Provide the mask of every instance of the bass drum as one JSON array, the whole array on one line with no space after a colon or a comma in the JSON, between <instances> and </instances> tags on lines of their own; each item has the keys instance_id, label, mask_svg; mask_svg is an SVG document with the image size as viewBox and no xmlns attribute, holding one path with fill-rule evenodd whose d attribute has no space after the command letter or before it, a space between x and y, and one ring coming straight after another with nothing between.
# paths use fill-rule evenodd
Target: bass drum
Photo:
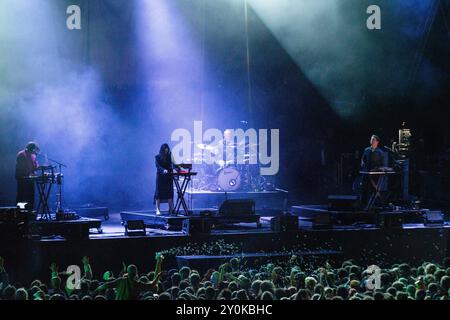
<instances>
[{"instance_id":1,"label":"bass drum","mask_svg":"<svg viewBox=\"0 0 450 320\"><path fill-rule=\"evenodd\" d=\"M234 191L240 188L241 182L241 176L239 171L234 168L225 168L221 170L220 171L218 177L218 184L219 188L223 191Z\"/></svg>"}]
</instances>

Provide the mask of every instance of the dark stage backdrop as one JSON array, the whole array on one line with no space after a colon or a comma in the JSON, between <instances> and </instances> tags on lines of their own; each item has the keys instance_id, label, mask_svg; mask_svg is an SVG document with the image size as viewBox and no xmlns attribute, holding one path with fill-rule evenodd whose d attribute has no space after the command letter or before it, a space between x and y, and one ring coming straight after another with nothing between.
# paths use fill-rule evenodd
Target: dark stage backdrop
<instances>
[{"instance_id":1,"label":"dark stage backdrop","mask_svg":"<svg viewBox=\"0 0 450 320\"><path fill-rule=\"evenodd\" d=\"M154 188L154 157L161 143L169 142L172 131L178 128L192 129L194 120L202 120L205 128L239 128L245 120L254 128L280 129L280 171L273 179L279 187L290 190L296 198L306 200L322 198L337 187L337 164L341 153L358 151L365 147L371 134L376 131L389 143L402 121L407 121L427 154L435 154L449 148L449 6L448 1L428 0L363 1L359 0L338 1L178 0L33 0L2 0L0 17L0 205L14 204L15 192L14 167L16 154L30 139L40 142L43 155L65 163L65 201L68 206L87 204L105 205L118 209L151 207ZM368 30L366 25L368 5L381 6L382 30ZM81 29L68 30L66 22L73 12L65 13L70 4L81 8Z\"/></svg>"}]
</instances>

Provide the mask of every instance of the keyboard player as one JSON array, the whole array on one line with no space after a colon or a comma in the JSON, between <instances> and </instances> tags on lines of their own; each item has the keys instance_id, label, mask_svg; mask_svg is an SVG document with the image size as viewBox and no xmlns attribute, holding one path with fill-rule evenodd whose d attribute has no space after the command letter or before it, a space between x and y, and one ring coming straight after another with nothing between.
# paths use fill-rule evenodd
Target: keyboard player
<instances>
[{"instance_id":1,"label":"keyboard player","mask_svg":"<svg viewBox=\"0 0 450 320\"><path fill-rule=\"evenodd\" d=\"M386 154L383 149L379 146L380 142L380 138L376 135L372 135L370 141L370 146L365 149L361 161L361 171L367 172L372 171L376 171L382 168L387 166L387 161ZM371 179L375 180L375 184L379 178L378 176L369 177L367 176L363 176L362 182L361 199L362 203L366 204L368 200L371 188L369 184ZM383 191L385 192L386 186L382 186Z\"/></svg>"},{"instance_id":2,"label":"keyboard player","mask_svg":"<svg viewBox=\"0 0 450 320\"><path fill-rule=\"evenodd\" d=\"M165 143L161 145L159 153L155 157L156 171L156 184L154 198L154 204L156 204L156 214L159 215L161 214L160 209L160 204L166 202L168 203L170 214L174 208L173 200L174 196L173 187L173 180L172 175L173 169L177 166L173 163L172 154L169 145Z\"/></svg>"},{"instance_id":3,"label":"keyboard player","mask_svg":"<svg viewBox=\"0 0 450 320\"><path fill-rule=\"evenodd\" d=\"M28 178L38 169L38 163L36 157L40 150L39 145L35 142L31 141L26 145L25 149L18 152L16 158L15 177L17 182L17 186L16 203L23 202L27 202L32 210L34 207L35 190L34 185L34 181Z\"/></svg>"}]
</instances>

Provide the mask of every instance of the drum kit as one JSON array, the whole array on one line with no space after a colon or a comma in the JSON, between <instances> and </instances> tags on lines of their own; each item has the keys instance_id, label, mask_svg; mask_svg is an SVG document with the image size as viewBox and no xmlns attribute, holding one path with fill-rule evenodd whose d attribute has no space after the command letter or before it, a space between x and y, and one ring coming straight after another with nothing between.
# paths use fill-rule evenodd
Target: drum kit
<instances>
[{"instance_id":1,"label":"drum kit","mask_svg":"<svg viewBox=\"0 0 450 320\"><path fill-rule=\"evenodd\" d=\"M245 191L263 191L270 185L263 176L260 175L260 169L258 164L250 164L251 154L245 153L242 158L244 160L239 163L234 159L230 160L218 160L211 164L207 164L203 162L203 152L193 155L192 163L199 163L195 169L198 173L197 177L194 179L193 188L198 191L211 191L222 192ZM252 147L256 147L258 145L238 143L236 144L227 144L225 147L235 151L240 147L245 148L242 150L248 150ZM219 154L220 152L217 146L202 144L196 145L201 151L206 150L214 154Z\"/></svg>"}]
</instances>

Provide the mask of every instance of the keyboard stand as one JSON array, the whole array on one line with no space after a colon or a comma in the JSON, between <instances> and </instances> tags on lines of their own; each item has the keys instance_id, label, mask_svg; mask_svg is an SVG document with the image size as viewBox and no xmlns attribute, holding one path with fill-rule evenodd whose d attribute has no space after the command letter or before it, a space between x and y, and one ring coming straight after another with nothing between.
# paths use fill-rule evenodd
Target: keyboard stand
<instances>
[{"instance_id":1,"label":"keyboard stand","mask_svg":"<svg viewBox=\"0 0 450 320\"><path fill-rule=\"evenodd\" d=\"M192 179L192 176L198 174L193 172L189 172L184 174L176 173L172 173L173 180L177 190L177 195L178 195L172 214L177 215L181 214L180 213L181 207L183 207L184 215L188 216L191 215L184 197L188 186ZM181 185L179 180L182 180ZM180 177L184 178L180 179Z\"/></svg>"},{"instance_id":2,"label":"keyboard stand","mask_svg":"<svg viewBox=\"0 0 450 320\"><path fill-rule=\"evenodd\" d=\"M387 179L388 175L395 174L397 173L393 171L361 171L360 174L367 175L369 178L370 185L372 186L373 190L370 196L366 207L365 208L366 212L373 208L377 199L381 201L382 201L381 194L381 189L383 185ZM379 177L377 181L375 183L374 179L375 175Z\"/></svg>"}]
</instances>

